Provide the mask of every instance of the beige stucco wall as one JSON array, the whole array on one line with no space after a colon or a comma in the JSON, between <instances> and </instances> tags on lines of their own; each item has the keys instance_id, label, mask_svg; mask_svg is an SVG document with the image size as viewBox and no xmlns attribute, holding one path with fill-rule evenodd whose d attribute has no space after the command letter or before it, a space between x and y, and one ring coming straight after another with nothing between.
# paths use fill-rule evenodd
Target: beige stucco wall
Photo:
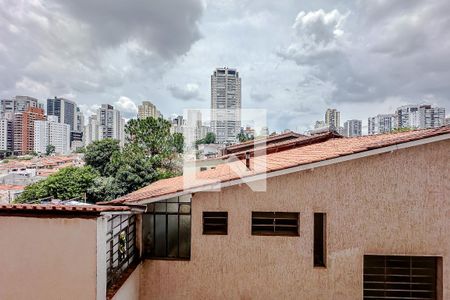
<instances>
[{"instance_id":1,"label":"beige stucco wall","mask_svg":"<svg viewBox=\"0 0 450 300\"><path fill-rule=\"evenodd\" d=\"M364 254L432 255L443 256L443 286L444 299L450 299L450 140L375 156L269 179L267 193L254 193L246 185L227 188L220 193L198 193L193 196L192 209L192 255L190 261L146 260L143 264L141 283L141 299L310 299L362 299L362 267ZM251 211L283 211L300 212L300 237L251 236ZM328 260L326 269L313 268L313 212L327 212ZM202 235L202 211L228 211L229 223L228 236Z\"/></svg>"},{"instance_id":2,"label":"beige stucco wall","mask_svg":"<svg viewBox=\"0 0 450 300\"><path fill-rule=\"evenodd\" d=\"M0 218L0 299L39 299L47 300L58 299L96 299L96 270L97 250L96 229L97 223L96 219L65 218L3 217Z\"/></svg>"},{"instance_id":3,"label":"beige stucco wall","mask_svg":"<svg viewBox=\"0 0 450 300\"><path fill-rule=\"evenodd\" d=\"M124 283L112 298L111 300L139 300L140 277L141 270L141 266L139 265L127 279Z\"/></svg>"}]
</instances>

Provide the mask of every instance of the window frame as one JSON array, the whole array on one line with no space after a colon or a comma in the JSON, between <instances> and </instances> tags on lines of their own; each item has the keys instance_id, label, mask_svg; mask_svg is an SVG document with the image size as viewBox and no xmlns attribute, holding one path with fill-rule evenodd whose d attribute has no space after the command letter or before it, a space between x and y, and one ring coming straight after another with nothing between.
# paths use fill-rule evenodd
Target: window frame
<instances>
[{"instance_id":1,"label":"window frame","mask_svg":"<svg viewBox=\"0 0 450 300\"><path fill-rule=\"evenodd\" d=\"M181 196L169 199L147 204L147 212L143 214L143 219L147 215L153 215L151 234L152 232L152 244L148 245L144 239L146 231L142 227L142 236L143 258L155 260L190 260L191 256L192 238L192 205L191 200L185 201L180 200ZM169 241L170 240L169 233L169 216L177 216L177 235L178 239L177 248L177 256L170 256ZM163 216L165 224L164 228L165 256L159 256L155 255L157 244L157 216ZM189 216L189 224L188 228L189 234L187 238L188 242L188 252L186 256L180 255L181 235L180 227L182 229L180 216ZM177 212L169 210L169 205L177 204ZM189 206L189 212L182 212L182 206ZM165 205L164 212L160 207ZM143 227L146 222L142 222Z\"/></svg>"},{"instance_id":2,"label":"window frame","mask_svg":"<svg viewBox=\"0 0 450 300\"><path fill-rule=\"evenodd\" d=\"M275 236L292 237L296 237L300 236L300 212L291 212L269 211L252 211L251 216L251 236ZM277 220L289 220L291 221L295 219L297 224L281 224L277 223ZM255 224L254 219L264 220L264 219L268 220L272 219L272 223L267 222L266 224ZM266 228L272 227L274 231L256 231L254 227L261 227L259 228L268 227ZM282 228L294 228L295 225L296 230L295 232L276 230ZM288 217L288 215L294 216L295 214L296 218ZM268 218L271 214L273 214L273 218Z\"/></svg>"},{"instance_id":3,"label":"window frame","mask_svg":"<svg viewBox=\"0 0 450 300\"><path fill-rule=\"evenodd\" d=\"M205 235L228 235L228 212L226 211L203 211L202 216L202 234ZM225 224L221 224L225 226L225 231L212 231L206 230L205 226L218 225L222 225L220 224L206 224L205 219L206 218L223 219L225 220ZM217 216L220 214L224 214L224 216ZM210 214L210 216L204 216L208 214ZM216 216L213 215L216 214Z\"/></svg>"},{"instance_id":4,"label":"window frame","mask_svg":"<svg viewBox=\"0 0 450 300\"><path fill-rule=\"evenodd\" d=\"M327 268L327 214L324 212L314 212L313 219L313 264L314 268ZM319 238L319 235L317 231L316 225L316 221L318 222L321 221L321 231L322 231L320 236L321 240L321 248L320 245L316 245L316 238ZM316 216L321 216L321 220L318 219L316 220ZM319 255L321 259L316 259L316 255ZM320 252L316 254L317 250Z\"/></svg>"}]
</instances>

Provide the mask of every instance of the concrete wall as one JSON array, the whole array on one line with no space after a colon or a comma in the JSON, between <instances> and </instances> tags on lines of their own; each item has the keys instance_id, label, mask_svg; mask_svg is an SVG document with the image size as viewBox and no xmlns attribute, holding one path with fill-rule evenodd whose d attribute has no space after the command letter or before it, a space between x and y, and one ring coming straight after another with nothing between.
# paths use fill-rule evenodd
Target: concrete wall
<instances>
[{"instance_id":1,"label":"concrete wall","mask_svg":"<svg viewBox=\"0 0 450 300\"><path fill-rule=\"evenodd\" d=\"M0 299L43 299L47 300L56 299L96 299L96 262L97 258L96 219L64 218L7 217L0 217Z\"/></svg>"},{"instance_id":2,"label":"concrete wall","mask_svg":"<svg viewBox=\"0 0 450 300\"><path fill-rule=\"evenodd\" d=\"M290 299L362 299L362 282L363 254L435 255L443 257L443 299L450 299L450 203L450 140L375 156L269 179L267 193L254 193L245 185L227 188L220 193L198 193L193 196L192 209L192 255L190 261L146 260L143 264L141 283L141 299L194 299L198 298L259 299L281 298ZM300 212L300 237L251 236L251 211L275 211ZM327 212L327 268L313 268L313 216L313 212ZM228 211L229 221L228 236L202 235L202 211Z\"/></svg>"},{"instance_id":3,"label":"concrete wall","mask_svg":"<svg viewBox=\"0 0 450 300\"><path fill-rule=\"evenodd\" d=\"M138 266L128 278L112 298L111 300L139 300L140 276L141 270L141 266Z\"/></svg>"}]
</instances>

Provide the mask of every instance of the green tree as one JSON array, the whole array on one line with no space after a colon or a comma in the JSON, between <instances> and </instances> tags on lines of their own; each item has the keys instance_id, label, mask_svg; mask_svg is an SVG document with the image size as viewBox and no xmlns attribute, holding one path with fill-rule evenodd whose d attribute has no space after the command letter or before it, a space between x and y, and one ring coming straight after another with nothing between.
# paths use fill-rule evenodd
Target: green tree
<instances>
[{"instance_id":1,"label":"green tree","mask_svg":"<svg viewBox=\"0 0 450 300\"><path fill-rule=\"evenodd\" d=\"M55 153L56 148L55 147L55 146L50 144L46 146L46 155L49 156L54 153Z\"/></svg>"},{"instance_id":2,"label":"green tree","mask_svg":"<svg viewBox=\"0 0 450 300\"><path fill-rule=\"evenodd\" d=\"M237 134L237 138L241 143L244 142L251 140L255 139L254 138L253 136L249 136L247 133L241 132Z\"/></svg>"},{"instance_id":3,"label":"green tree","mask_svg":"<svg viewBox=\"0 0 450 300\"><path fill-rule=\"evenodd\" d=\"M212 132L208 132L205 137L205 138L197 140L196 143L197 145L202 144L211 144L215 143L216 137L214 133Z\"/></svg>"},{"instance_id":4,"label":"green tree","mask_svg":"<svg viewBox=\"0 0 450 300\"><path fill-rule=\"evenodd\" d=\"M163 176L173 168L167 168L167 161L163 162L160 161L161 157L160 155L148 156L145 149L135 144L128 144L121 153L114 156L109 166L109 171L115 174L114 178L118 189L124 194L132 192L147 185Z\"/></svg>"},{"instance_id":5,"label":"green tree","mask_svg":"<svg viewBox=\"0 0 450 300\"><path fill-rule=\"evenodd\" d=\"M92 202L109 201L113 200L125 194L124 190L119 187L117 180L113 177L98 177L94 179L94 184L86 191L89 196L88 200Z\"/></svg>"},{"instance_id":6,"label":"green tree","mask_svg":"<svg viewBox=\"0 0 450 300\"><path fill-rule=\"evenodd\" d=\"M91 166L99 172L101 176L107 176L112 175L107 172L109 164L113 155L119 153L120 151L119 141L114 139L107 138L102 140L96 141L92 143L86 147L84 160L85 160L86 165Z\"/></svg>"},{"instance_id":7,"label":"green tree","mask_svg":"<svg viewBox=\"0 0 450 300\"><path fill-rule=\"evenodd\" d=\"M128 136L127 139L130 144L133 144L138 146L145 151L147 155L151 156L160 155L166 155L173 152L182 153L183 149L183 139L182 135L176 133L171 135L170 130L171 125L170 122L161 118L157 118L147 117L149 118L137 119L131 119L125 127L125 132Z\"/></svg>"},{"instance_id":8,"label":"green tree","mask_svg":"<svg viewBox=\"0 0 450 300\"><path fill-rule=\"evenodd\" d=\"M51 175L46 179L30 185L26 187L24 191L15 201L18 203L32 202L44 198L50 197L55 199L66 200L76 198L82 199L86 194L88 200L90 195L86 193L92 188L95 183L95 179L99 177L99 173L93 168L89 166L84 167L70 167L64 168Z\"/></svg>"}]
</instances>

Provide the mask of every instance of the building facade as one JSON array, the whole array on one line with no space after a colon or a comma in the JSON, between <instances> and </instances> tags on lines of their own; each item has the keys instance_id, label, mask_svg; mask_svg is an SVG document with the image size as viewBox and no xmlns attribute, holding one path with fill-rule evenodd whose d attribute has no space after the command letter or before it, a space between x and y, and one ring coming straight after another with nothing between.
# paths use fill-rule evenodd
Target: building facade
<instances>
[{"instance_id":1,"label":"building facade","mask_svg":"<svg viewBox=\"0 0 450 300\"><path fill-rule=\"evenodd\" d=\"M397 115L393 114L381 114L374 117L369 117L368 120L368 133L369 135L378 134L388 133L398 128L397 117Z\"/></svg>"},{"instance_id":2,"label":"building facade","mask_svg":"<svg viewBox=\"0 0 450 300\"><path fill-rule=\"evenodd\" d=\"M47 99L47 115L52 116L57 116L60 123L67 124L70 126L71 131L75 130L77 125L77 106L75 102L71 100L63 98L54 97L54 98Z\"/></svg>"},{"instance_id":3,"label":"building facade","mask_svg":"<svg viewBox=\"0 0 450 300\"><path fill-rule=\"evenodd\" d=\"M6 115L13 116L15 112L16 113L24 112L30 107L36 107L41 108L38 99L32 97L26 96L16 96L11 99L4 99L0 100L0 113L3 117L6 113Z\"/></svg>"},{"instance_id":4,"label":"building facade","mask_svg":"<svg viewBox=\"0 0 450 300\"><path fill-rule=\"evenodd\" d=\"M158 118L162 117L162 115L160 112L152 102L148 101L143 101L141 105L138 106L138 118L141 119L149 117Z\"/></svg>"},{"instance_id":5,"label":"building facade","mask_svg":"<svg viewBox=\"0 0 450 300\"><path fill-rule=\"evenodd\" d=\"M29 107L25 112L14 113L13 130L14 131L13 136L14 154L19 155L29 154L34 151L34 121L41 120L45 120L46 117L42 108L33 107Z\"/></svg>"},{"instance_id":6,"label":"building facade","mask_svg":"<svg viewBox=\"0 0 450 300\"><path fill-rule=\"evenodd\" d=\"M85 127L85 131L84 132L85 136L84 141L85 145L88 145L94 141L101 140L106 138L110 138L119 140L121 146L123 146L125 142L125 134L124 130L125 124L125 120L121 116L120 111L116 110L112 105L106 104L102 104L100 108L98 109L96 114L89 117L88 123Z\"/></svg>"},{"instance_id":7,"label":"building facade","mask_svg":"<svg viewBox=\"0 0 450 300\"><path fill-rule=\"evenodd\" d=\"M231 69L224 67L226 68L217 68L211 77L211 127L212 131L216 136L216 143L234 143L237 141L236 136L240 132L241 124L241 79L236 69Z\"/></svg>"},{"instance_id":8,"label":"building facade","mask_svg":"<svg viewBox=\"0 0 450 300\"><path fill-rule=\"evenodd\" d=\"M5 153L9 152L12 153L13 149L13 122L7 119L3 118L4 119L0 119L0 151Z\"/></svg>"},{"instance_id":9,"label":"building facade","mask_svg":"<svg viewBox=\"0 0 450 300\"><path fill-rule=\"evenodd\" d=\"M407 105L397 108L396 113L398 125L397 123L398 128L406 128L417 129L436 128L445 125L445 108L422 104L423 105Z\"/></svg>"},{"instance_id":10,"label":"building facade","mask_svg":"<svg viewBox=\"0 0 450 300\"><path fill-rule=\"evenodd\" d=\"M71 136L70 127L68 124L59 123L57 116L48 116L47 120L35 121L34 130L34 152L41 154L45 154L47 151L47 146L51 145L55 147L55 154L64 155L69 154L71 149L70 146L70 134Z\"/></svg>"},{"instance_id":11,"label":"building facade","mask_svg":"<svg viewBox=\"0 0 450 300\"><path fill-rule=\"evenodd\" d=\"M337 130L341 127L340 124L340 112L336 109L327 109L325 115L325 126L331 127Z\"/></svg>"},{"instance_id":12,"label":"building facade","mask_svg":"<svg viewBox=\"0 0 450 300\"><path fill-rule=\"evenodd\" d=\"M433 131L411 132L346 139L336 138L315 144L311 139L305 146L267 155L268 169L275 173L267 173L265 192L255 192L248 178L235 175L224 166L198 173L197 178L218 179L202 187L191 178L186 186L178 185L183 179L173 178L155 183L124 198L124 202L148 206L142 217L143 260L139 269L139 299L220 299L411 299L448 299L450 295L450 239L445 228L449 227L447 192L450 186L443 173L441 161L450 159L450 128ZM213 186L221 191L208 190ZM255 184L263 179L255 177ZM321 158L317 161L318 151Z\"/></svg>"},{"instance_id":13,"label":"building facade","mask_svg":"<svg viewBox=\"0 0 450 300\"><path fill-rule=\"evenodd\" d=\"M344 135L348 137L361 136L362 134L362 121L360 120L349 120L344 123Z\"/></svg>"}]
</instances>

